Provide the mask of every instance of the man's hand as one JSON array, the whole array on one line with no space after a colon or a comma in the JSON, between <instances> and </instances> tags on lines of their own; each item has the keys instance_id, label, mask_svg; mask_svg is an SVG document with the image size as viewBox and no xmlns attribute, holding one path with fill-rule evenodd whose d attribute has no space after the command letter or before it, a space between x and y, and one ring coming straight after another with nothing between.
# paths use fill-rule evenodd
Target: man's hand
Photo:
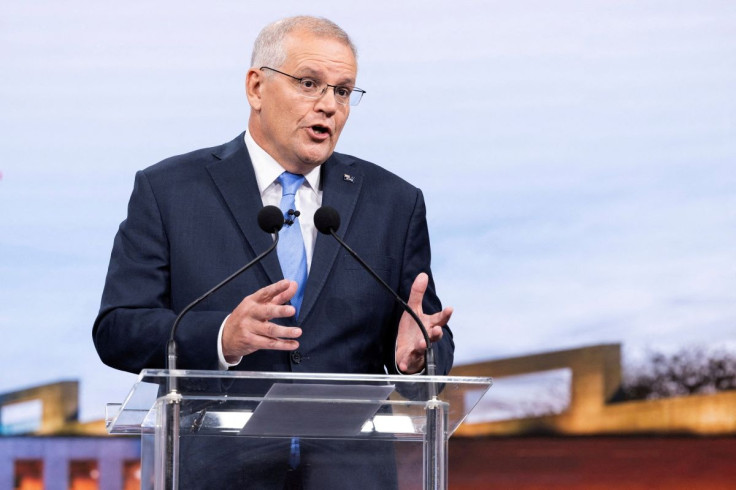
<instances>
[{"instance_id":1,"label":"man's hand","mask_svg":"<svg viewBox=\"0 0 736 490\"><path fill-rule=\"evenodd\" d=\"M409 314L404 312L399 323L395 356L397 366L402 373L409 374L414 374L424 369L424 359L426 344L420 328ZM422 272L416 278L412 286L408 302L409 307L417 314L427 330L430 342L435 342L441 339L443 335L442 327L446 325L452 315L453 309L448 307L441 311L430 315L422 313L422 302L428 283L428 275Z\"/></svg>"},{"instance_id":2,"label":"man's hand","mask_svg":"<svg viewBox=\"0 0 736 490\"><path fill-rule=\"evenodd\" d=\"M295 314L294 306L284 304L292 298L297 290L297 283L285 279L265 287L248 296L237 306L226 320L222 336L222 351L225 358L228 362L236 362L242 357L261 349L282 350L296 350L300 344L295 340L288 340L298 338L302 333L301 329L296 327L284 327L271 322L270 319L289 317Z\"/></svg>"}]
</instances>

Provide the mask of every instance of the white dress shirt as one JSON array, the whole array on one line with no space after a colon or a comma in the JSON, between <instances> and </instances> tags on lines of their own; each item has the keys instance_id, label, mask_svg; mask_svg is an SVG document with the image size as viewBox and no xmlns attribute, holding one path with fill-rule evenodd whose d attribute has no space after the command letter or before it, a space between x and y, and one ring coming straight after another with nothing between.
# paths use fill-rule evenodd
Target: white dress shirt
<instances>
[{"instance_id":1,"label":"white dress shirt","mask_svg":"<svg viewBox=\"0 0 736 490\"><path fill-rule=\"evenodd\" d=\"M315 227L313 219L315 212L322 204L322 191L320 187L320 167L316 167L305 175L305 182L298 190L295 197L296 207L300 214L298 219L305 244L308 271L310 270L312 257L318 231ZM246 146L250 155L263 205L272 205L279 207L282 196L282 187L276 180L285 170L280 164L256 143L247 131L244 138Z\"/></svg>"},{"instance_id":2,"label":"white dress shirt","mask_svg":"<svg viewBox=\"0 0 736 490\"><path fill-rule=\"evenodd\" d=\"M297 191L295 198L296 207L300 214L298 219L305 244L307 264L307 270L310 270L313 253L318 231L314 224L314 214L321 205L322 201L322 191L320 187L320 167L316 167L306 174L304 183ZM246 132L244 138L246 146L252 162L261 198L264 206L269 205L279 206L282 196L282 189L277 179L285 170L278 162L255 142L250 134ZM225 360L222 349L222 337L227 316L220 328L218 336L218 348L219 368L225 370L238 364L242 358L235 363L229 363Z\"/></svg>"}]
</instances>

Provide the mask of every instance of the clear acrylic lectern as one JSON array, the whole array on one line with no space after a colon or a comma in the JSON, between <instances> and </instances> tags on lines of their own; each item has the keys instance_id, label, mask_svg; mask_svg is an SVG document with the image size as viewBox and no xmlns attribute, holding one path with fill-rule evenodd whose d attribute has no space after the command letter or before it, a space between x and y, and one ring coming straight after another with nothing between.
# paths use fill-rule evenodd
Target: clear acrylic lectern
<instances>
[{"instance_id":1,"label":"clear acrylic lectern","mask_svg":"<svg viewBox=\"0 0 736 490\"><path fill-rule=\"evenodd\" d=\"M183 480L182 473L196 473L201 480L225 478L229 465L238 465L233 474L270 471L268 454L280 454L284 460L298 458L312 473L307 477L319 482L320 472L343 479L345 488L351 487L349 478L365 480L388 473L397 488L447 489L448 439L491 386L491 378L439 376L350 375L308 373L279 373L232 371L143 370L123 404L109 404L106 421L109 434L140 434L142 438L142 488L160 490L194 488ZM403 458L405 443L414 445L421 456ZM375 468L366 467L367 478L359 472L368 464L375 464ZM403 468L421 461L421 469ZM258 459L253 462L245 461L249 453ZM328 483L314 483L314 487L329 487Z\"/></svg>"}]
</instances>

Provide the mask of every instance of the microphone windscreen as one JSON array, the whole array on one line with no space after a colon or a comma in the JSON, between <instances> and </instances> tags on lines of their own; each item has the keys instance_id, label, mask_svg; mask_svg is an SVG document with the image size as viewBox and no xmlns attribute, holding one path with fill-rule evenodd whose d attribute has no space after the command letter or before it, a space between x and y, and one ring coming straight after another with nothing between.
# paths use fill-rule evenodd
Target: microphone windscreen
<instances>
[{"instance_id":1,"label":"microphone windscreen","mask_svg":"<svg viewBox=\"0 0 736 490\"><path fill-rule=\"evenodd\" d=\"M330 234L331 231L338 231L340 224L340 217L337 210L329 206L322 206L314 213L314 223L319 232L326 234Z\"/></svg>"},{"instance_id":2,"label":"microphone windscreen","mask_svg":"<svg viewBox=\"0 0 736 490\"><path fill-rule=\"evenodd\" d=\"M268 233L276 233L283 227L284 221L284 217L281 211L278 207L271 205L262 208L259 212L257 218L259 226L262 230Z\"/></svg>"}]
</instances>

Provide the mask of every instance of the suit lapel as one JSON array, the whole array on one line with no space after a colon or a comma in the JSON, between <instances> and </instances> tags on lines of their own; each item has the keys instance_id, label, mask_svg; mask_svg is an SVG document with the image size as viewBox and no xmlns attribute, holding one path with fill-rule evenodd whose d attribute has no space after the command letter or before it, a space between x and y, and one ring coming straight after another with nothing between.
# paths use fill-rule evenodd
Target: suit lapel
<instances>
[{"instance_id":1,"label":"suit lapel","mask_svg":"<svg viewBox=\"0 0 736 490\"><path fill-rule=\"evenodd\" d=\"M346 164L333 154L321 167L322 171L321 179L323 192L322 201L322 206L330 206L336 209L341 219L341 224L338 232L341 237L345 236L350 225L363 182L363 175L359 167L351 164ZM314 250L300 315L300 324L307 317L314 306L321 292L334 265L341 247L333 237L319 233L317 237Z\"/></svg>"},{"instance_id":2,"label":"suit lapel","mask_svg":"<svg viewBox=\"0 0 736 490\"><path fill-rule=\"evenodd\" d=\"M263 206L251 161L244 143L243 133L234 140L212 151L214 161L207 166L207 170L241 231L254 257L272 244L272 238L259 227L257 221L257 213ZM271 253L260 264L267 275L270 283L276 282L283 277L276 253Z\"/></svg>"}]
</instances>

